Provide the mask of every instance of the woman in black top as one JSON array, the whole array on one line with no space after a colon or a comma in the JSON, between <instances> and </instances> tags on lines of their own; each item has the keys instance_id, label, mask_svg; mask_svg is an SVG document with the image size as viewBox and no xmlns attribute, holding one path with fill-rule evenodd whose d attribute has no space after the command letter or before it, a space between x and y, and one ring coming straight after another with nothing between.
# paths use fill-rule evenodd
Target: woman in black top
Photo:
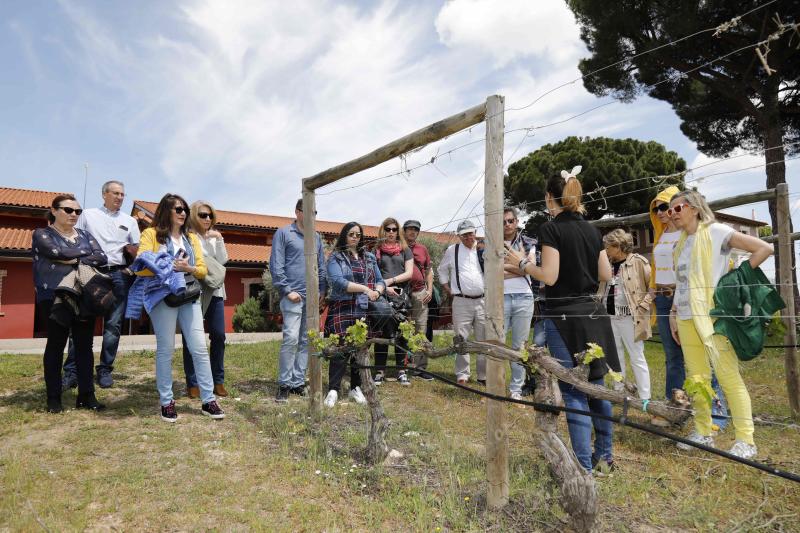
<instances>
[{"instance_id":1,"label":"woman in black top","mask_svg":"<svg viewBox=\"0 0 800 533\"><path fill-rule=\"evenodd\" d=\"M570 173L563 171L561 176L551 177L546 184L545 200L549 212L555 218L539 227L539 242L542 249L541 267L529 262L523 255L507 248L506 262L517 266L526 273L545 283L545 328L548 347L552 355L568 368L576 367L575 354L587 349L587 342L596 343L603 348L606 358L593 361L590 365L589 382L602 386L609 364L616 372L620 369L609 318L603 306L594 298L600 282L611 279L611 266L605 252L600 232L583 219L584 209L581 202L582 188L575 175L581 170L578 166ZM567 419L572 447L581 465L589 472L595 467L603 473L613 466L612 446L612 425L610 421L567 413ZM586 394L563 382L559 383L565 405L571 408L611 415L611 405L608 401L588 398ZM591 441L592 425L595 431L594 452Z\"/></svg>"},{"instance_id":2,"label":"woman in black top","mask_svg":"<svg viewBox=\"0 0 800 533\"><path fill-rule=\"evenodd\" d=\"M414 260L412 250L408 247L398 221L394 218L389 217L383 221L379 229L378 236L379 245L376 250L376 256L382 276L386 283L386 294L396 311L408 313L410 307L410 297L408 283L412 276ZM386 323L382 333L385 338L395 337L395 360L397 366L405 366L408 362L407 342L398 332L398 322L391 320ZM375 345L375 364L379 367L374 378L375 385L380 385L384 380L384 375L388 354L388 345ZM410 385L410 381L406 372L401 370L398 374L398 382L402 385Z\"/></svg>"},{"instance_id":3,"label":"woman in black top","mask_svg":"<svg viewBox=\"0 0 800 533\"><path fill-rule=\"evenodd\" d=\"M75 348L78 384L78 393L76 408L99 410L106 406L97 402L94 392L92 343L95 318L82 316L66 317L72 323L64 325L63 320L56 320L51 313L55 299L55 290L63 278L75 270L80 263L95 267L107 264L107 257L91 234L75 227L82 209L72 194L61 194L53 199L48 217L51 225L35 230L32 238L33 268L37 313L47 327L47 341L43 357L44 375L46 387L48 411L54 413L63 411L61 399L62 388L61 373L64 349L71 332Z\"/></svg>"}]
</instances>

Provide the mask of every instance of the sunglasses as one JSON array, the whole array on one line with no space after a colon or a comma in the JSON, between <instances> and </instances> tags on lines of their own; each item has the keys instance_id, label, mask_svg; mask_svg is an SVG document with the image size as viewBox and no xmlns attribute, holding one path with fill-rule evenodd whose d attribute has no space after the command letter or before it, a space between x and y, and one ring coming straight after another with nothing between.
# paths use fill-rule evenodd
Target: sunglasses
<instances>
[{"instance_id":1,"label":"sunglasses","mask_svg":"<svg viewBox=\"0 0 800 533\"><path fill-rule=\"evenodd\" d=\"M208 219L213 218L211 213L207 213L203 212L204 213L198 213L197 216L201 219Z\"/></svg>"},{"instance_id":2,"label":"sunglasses","mask_svg":"<svg viewBox=\"0 0 800 533\"><path fill-rule=\"evenodd\" d=\"M387 232L398 232L398 228L396 227L386 227L385 225L384 230Z\"/></svg>"},{"instance_id":3,"label":"sunglasses","mask_svg":"<svg viewBox=\"0 0 800 533\"><path fill-rule=\"evenodd\" d=\"M504 219L504 221L503 221L505 225L511 225L515 223L516 223L516 219Z\"/></svg>"},{"instance_id":4,"label":"sunglasses","mask_svg":"<svg viewBox=\"0 0 800 533\"><path fill-rule=\"evenodd\" d=\"M188 213L188 209L184 207L180 206L175 206L174 209L175 213L179 215L184 213Z\"/></svg>"},{"instance_id":5,"label":"sunglasses","mask_svg":"<svg viewBox=\"0 0 800 533\"><path fill-rule=\"evenodd\" d=\"M80 208L76 209L69 207L64 207L60 206L56 208L59 209L63 210L66 214L70 215L74 213L78 216L82 215L83 209Z\"/></svg>"},{"instance_id":6,"label":"sunglasses","mask_svg":"<svg viewBox=\"0 0 800 533\"><path fill-rule=\"evenodd\" d=\"M666 203L662 203L652 208L652 213L664 212L669 210L669 204Z\"/></svg>"},{"instance_id":7,"label":"sunglasses","mask_svg":"<svg viewBox=\"0 0 800 533\"><path fill-rule=\"evenodd\" d=\"M346 235L349 237L355 238L359 238L361 237L361 233L357 232L351 232Z\"/></svg>"},{"instance_id":8,"label":"sunglasses","mask_svg":"<svg viewBox=\"0 0 800 533\"><path fill-rule=\"evenodd\" d=\"M667 212L671 216L674 212L678 214L682 212L684 208L689 207L690 207L689 204L684 203L682 204L678 204L673 207L668 209Z\"/></svg>"}]
</instances>

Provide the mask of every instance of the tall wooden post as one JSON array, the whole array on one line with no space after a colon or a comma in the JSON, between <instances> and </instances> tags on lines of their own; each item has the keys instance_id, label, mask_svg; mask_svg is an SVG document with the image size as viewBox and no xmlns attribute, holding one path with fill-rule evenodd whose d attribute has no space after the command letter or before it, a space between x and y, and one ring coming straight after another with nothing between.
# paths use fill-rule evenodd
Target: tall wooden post
<instances>
[{"instance_id":1,"label":"tall wooden post","mask_svg":"<svg viewBox=\"0 0 800 533\"><path fill-rule=\"evenodd\" d=\"M793 346L797 345L797 337L792 272L793 268L792 243L790 232L790 210L788 194L788 184L781 183L776 186L776 199L778 230L779 262L780 278L778 282L780 286L780 293L786 305L782 312L784 324L786 328L785 341L785 367L788 399L791 410L794 417L800 417L800 380L798 376L797 349Z\"/></svg>"},{"instance_id":2,"label":"tall wooden post","mask_svg":"<svg viewBox=\"0 0 800 533\"><path fill-rule=\"evenodd\" d=\"M504 200L503 167L504 135L504 97L496 95L487 98L486 109L485 202L485 247L484 251L485 273L486 341L505 342L503 307L504 255L502 220ZM508 439L505 403L489 399L487 403L487 472L488 486L487 503L490 508L499 509L507 504L509 493L508 450ZM506 374L506 363L489 358L487 362L487 391L493 394L505 396Z\"/></svg>"},{"instance_id":3,"label":"tall wooden post","mask_svg":"<svg viewBox=\"0 0 800 533\"><path fill-rule=\"evenodd\" d=\"M306 289L306 308L307 330L319 332L320 321L319 306L319 278L315 223L316 214L315 195L313 190L307 189L304 185L302 193L304 226L304 237ZM315 416L321 414L322 398L321 358L311 356L309 360L310 389L309 394L311 415Z\"/></svg>"}]
</instances>

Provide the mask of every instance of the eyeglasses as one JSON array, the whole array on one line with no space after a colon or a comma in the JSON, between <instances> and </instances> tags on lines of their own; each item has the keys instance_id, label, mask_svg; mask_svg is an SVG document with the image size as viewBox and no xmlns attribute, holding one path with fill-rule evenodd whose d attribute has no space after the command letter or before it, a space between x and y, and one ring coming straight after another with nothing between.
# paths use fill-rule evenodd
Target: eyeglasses
<instances>
[{"instance_id":1,"label":"eyeglasses","mask_svg":"<svg viewBox=\"0 0 800 533\"><path fill-rule=\"evenodd\" d=\"M670 216L674 213L680 214L685 207L690 207L689 204L683 203L682 204L678 204L673 207L668 209L667 212Z\"/></svg>"},{"instance_id":2,"label":"eyeglasses","mask_svg":"<svg viewBox=\"0 0 800 533\"><path fill-rule=\"evenodd\" d=\"M356 238L360 238L362 234L359 232L350 232L346 235L349 237Z\"/></svg>"},{"instance_id":3,"label":"eyeglasses","mask_svg":"<svg viewBox=\"0 0 800 533\"><path fill-rule=\"evenodd\" d=\"M669 204L665 203L662 203L652 208L652 212L655 213L660 212L664 212L669 210Z\"/></svg>"},{"instance_id":4,"label":"eyeglasses","mask_svg":"<svg viewBox=\"0 0 800 533\"><path fill-rule=\"evenodd\" d=\"M208 213L204 212L202 213L198 213L197 216L202 219L206 219L213 218L211 213Z\"/></svg>"},{"instance_id":5,"label":"eyeglasses","mask_svg":"<svg viewBox=\"0 0 800 533\"><path fill-rule=\"evenodd\" d=\"M504 225L511 225L515 223L516 223L516 219L504 219Z\"/></svg>"},{"instance_id":6,"label":"eyeglasses","mask_svg":"<svg viewBox=\"0 0 800 533\"><path fill-rule=\"evenodd\" d=\"M83 209L80 208L76 209L70 207L66 207L58 206L57 209L59 209L63 210L66 214L70 215L74 213L78 216L82 215Z\"/></svg>"},{"instance_id":7,"label":"eyeglasses","mask_svg":"<svg viewBox=\"0 0 800 533\"><path fill-rule=\"evenodd\" d=\"M188 209L182 206L177 206L173 208L176 214L177 213L179 215L189 211L188 210Z\"/></svg>"},{"instance_id":8,"label":"eyeglasses","mask_svg":"<svg viewBox=\"0 0 800 533\"><path fill-rule=\"evenodd\" d=\"M387 232L398 232L398 228L396 227L386 227L385 225L384 230Z\"/></svg>"}]
</instances>

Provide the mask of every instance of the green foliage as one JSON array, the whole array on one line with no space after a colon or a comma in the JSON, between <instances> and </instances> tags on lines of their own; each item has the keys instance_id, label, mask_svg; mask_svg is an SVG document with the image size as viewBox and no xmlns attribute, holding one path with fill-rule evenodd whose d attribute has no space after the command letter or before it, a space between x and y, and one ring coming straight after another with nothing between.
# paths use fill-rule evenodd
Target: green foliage
<instances>
[{"instance_id":1,"label":"green foliage","mask_svg":"<svg viewBox=\"0 0 800 533\"><path fill-rule=\"evenodd\" d=\"M267 321L257 299L255 298L247 298L243 303L235 307L232 319L232 323L234 331L239 332L260 332L267 331Z\"/></svg>"},{"instance_id":2,"label":"green foliage","mask_svg":"<svg viewBox=\"0 0 800 533\"><path fill-rule=\"evenodd\" d=\"M622 382L624 378L622 374L613 370L609 369L608 372L608 376L615 382Z\"/></svg>"},{"instance_id":3,"label":"green foliage","mask_svg":"<svg viewBox=\"0 0 800 533\"><path fill-rule=\"evenodd\" d=\"M418 352L423 349L427 340L426 336L421 333L415 333L415 326L413 322L409 321L405 321L399 324L399 330L401 334L406 340L410 351L413 352Z\"/></svg>"},{"instance_id":4,"label":"green foliage","mask_svg":"<svg viewBox=\"0 0 800 533\"><path fill-rule=\"evenodd\" d=\"M586 343L589 349L584 352L583 364L586 365L590 364L593 360L601 359L605 357L602 347L595 343Z\"/></svg>"},{"instance_id":5,"label":"green foliage","mask_svg":"<svg viewBox=\"0 0 800 533\"><path fill-rule=\"evenodd\" d=\"M778 0L746 17L741 17L735 26L716 36L710 31L699 31L724 23L754 7L757 3L714 0L704 2L690 1L622 0L614 2L600 2L592 0L568 0L567 4L574 13L581 28L581 36L592 55L579 63L586 89L598 96L611 96L625 102L632 101L642 93L670 103L682 122L681 131L696 143L701 152L722 158L737 148L754 149L800 141L800 94L795 87L800 73L796 50L797 36L791 31L769 42L768 64L775 72L768 76L752 48L740 48L754 45L779 28L774 19L776 14L785 22L797 22L798 7L796 0ZM785 181L785 170L783 164L767 166L768 188ZM800 150L797 144L781 150L770 150L766 155L767 162L778 161ZM672 42L690 34L691 38ZM676 75L680 71L687 75Z\"/></svg>"},{"instance_id":6,"label":"green foliage","mask_svg":"<svg viewBox=\"0 0 800 533\"><path fill-rule=\"evenodd\" d=\"M770 226L762 226L758 228L758 236L761 238L773 235L772 227Z\"/></svg>"},{"instance_id":7,"label":"green foliage","mask_svg":"<svg viewBox=\"0 0 800 533\"><path fill-rule=\"evenodd\" d=\"M427 236L421 236L417 242L424 245L428 250L431 257L431 266L435 269L440 263L447 246ZM435 277L434 280L434 284L439 290L440 294L444 295L443 289Z\"/></svg>"},{"instance_id":8,"label":"green foliage","mask_svg":"<svg viewBox=\"0 0 800 533\"><path fill-rule=\"evenodd\" d=\"M782 339L786 333L786 327L784 323L781 319L780 312L774 314L767 326L767 330L766 333L768 338L773 339Z\"/></svg>"},{"instance_id":9,"label":"green foliage","mask_svg":"<svg viewBox=\"0 0 800 533\"><path fill-rule=\"evenodd\" d=\"M689 394L692 398L703 397L708 403L710 405L716 396L716 394L711 385L710 380L706 380L702 376L696 375L695 376L687 377L683 387L687 394Z\"/></svg>"},{"instance_id":10,"label":"green foliage","mask_svg":"<svg viewBox=\"0 0 800 533\"><path fill-rule=\"evenodd\" d=\"M367 342L368 328L365 320L363 318L358 320L352 325L346 329L345 342L352 346L360 346Z\"/></svg>"},{"instance_id":11,"label":"green foliage","mask_svg":"<svg viewBox=\"0 0 800 533\"><path fill-rule=\"evenodd\" d=\"M604 194L584 195L584 201L588 212L586 218L597 219L607 214L622 216L640 213L657 193L669 184L682 184L682 178L676 178L664 183L655 184L650 180L628 181L640 177L672 174L686 169L685 161L676 154L655 141L645 142L633 139L622 139L579 137L572 136L554 144L548 144L510 165L505 181L505 189L510 203L517 204L528 202L534 210L544 211L543 199L546 181L564 169L568 170L577 165L583 165L579 177L584 193L588 193L602 186L608 188ZM527 229L531 231L544 221L544 213L533 213Z\"/></svg>"},{"instance_id":12,"label":"green foliage","mask_svg":"<svg viewBox=\"0 0 800 533\"><path fill-rule=\"evenodd\" d=\"M262 274L262 282L265 290L260 293L259 298L262 304L262 308L274 313L279 312L280 294L278 290L274 288L271 273L267 267Z\"/></svg>"},{"instance_id":13,"label":"green foliage","mask_svg":"<svg viewBox=\"0 0 800 533\"><path fill-rule=\"evenodd\" d=\"M317 330L309 330L307 332L309 344L313 350L313 355L320 356L325 348L339 345L340 341L339 335L335 334L330 335L327 337L323 337Z\"/></svg>"}]
</instances>

